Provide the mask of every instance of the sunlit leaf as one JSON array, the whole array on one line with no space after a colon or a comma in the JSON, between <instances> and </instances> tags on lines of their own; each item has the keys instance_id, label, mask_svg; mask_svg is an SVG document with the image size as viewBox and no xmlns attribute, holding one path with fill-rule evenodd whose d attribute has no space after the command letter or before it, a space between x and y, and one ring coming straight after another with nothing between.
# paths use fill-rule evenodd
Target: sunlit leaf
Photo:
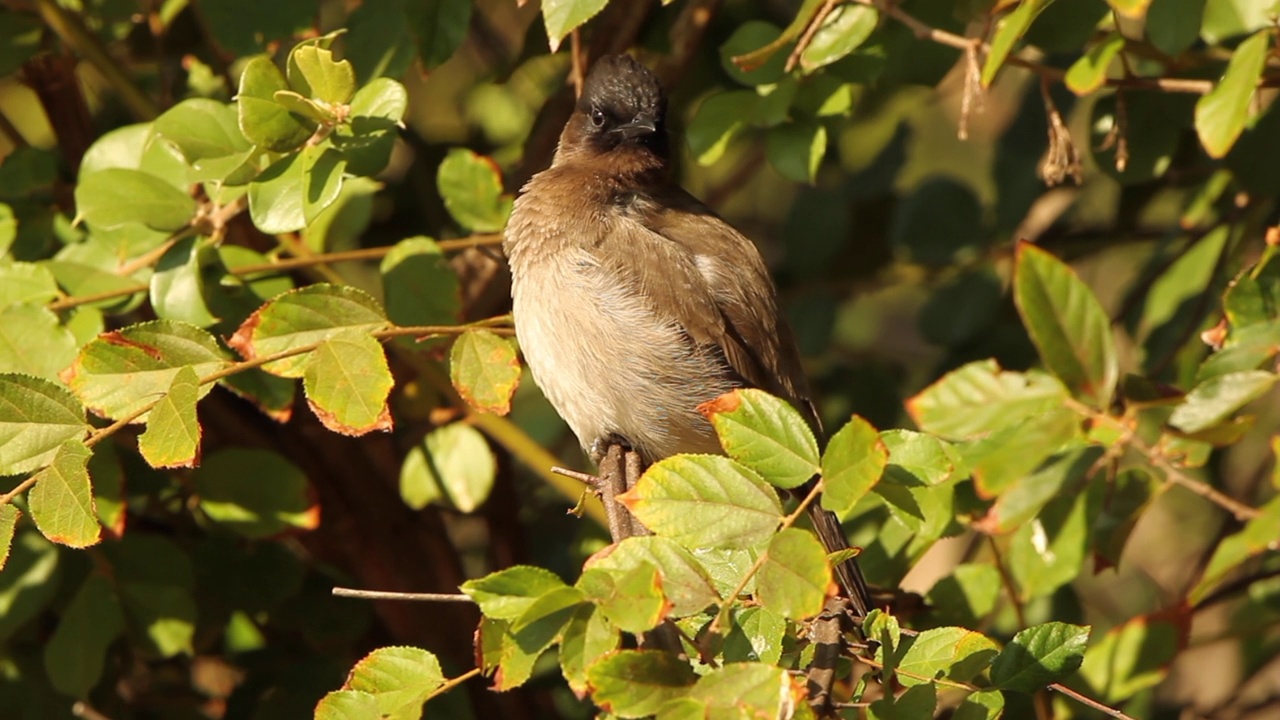
<instances>
[{"instance_id":1,"label":"sunlit leaf","mask_svg":"<svg viewBox=\"0 0 1280 720\"><path fill-rule=\"evenodd\" d=\"M28 494L28 503L31 516L43 535L54 542L76 548L81 548L97 544L101 538L101 527L97 518L87 466L91 451L79 440L69 440L59 448L52 463L34 476L35 482Z\"/></svg>"},{"instance_id":2,"label":"sunlit leaf","mask_svg":"<svg viewBox=\"0 0 1280 720\"><path fill-rule=\"evenodd\" d=\"M0 475L14 475L31 471L50 463L64 442L82 438L89 428L86 422L84 409L72 394L56 383L31 376L16 374L2 374L0 378Z\"/></svg>"},{"instance_id":3,"label":"sunlit leaf","mask_svg":"<svg viewBox=\"0 0 1280 720\"><path fill-rule=\"evenodd\" d=\"M167 393L149 413L146 430L138 439L138 450L151 466L158 468L191 467L199 463L201 430L196 413L196 405L199 398L200 379L190 366L185 366L175 375Z\"/></svg>"},{"instance_id":4,"label":"sunlit leaf","mask_svg":"<svg viewBox=\"0 0 1280 720\"><path fill-rule=\"evenodd\" d=\"M321 342L313 352L304 372L303 385L309 405L324 425L331 430L348 435L359 436L375 430L389 431L393 425L386 399L394 384L382 345L365 330L350 328L334 333Z\"/></svg>"},{"instance_id":5,"label":"sunlit leaf","mask_svg":"<svg viewBox=\"0 0 1280 720\"><path fill-rule=\"evenodd\" d=\"M482 330L469 330L458 337L450 351L450 376L453 384L463 398L478 411L504 415L509 412L511 399L519 383L521 371L514 343L490 331Z\"/></svg>"}]
</instances>

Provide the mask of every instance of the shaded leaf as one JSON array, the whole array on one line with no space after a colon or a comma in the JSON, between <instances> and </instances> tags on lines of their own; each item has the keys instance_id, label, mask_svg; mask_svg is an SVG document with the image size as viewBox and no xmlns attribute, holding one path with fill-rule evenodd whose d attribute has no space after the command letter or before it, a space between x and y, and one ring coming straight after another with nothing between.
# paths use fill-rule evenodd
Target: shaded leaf
<instances>
[{"instance_id":1,"label":"shaded leaf","mask_svg":"<svg viewBox=\"0 0 1280 720\"><path fill-rule=\"evenodd\" d=\"M418 54L424 69L430 71L447 61L464 41L469 27L473 3L468 0L438 0L437 2L421 3L411 2L406 7L411 29L417 40Z\"/></svg>"},{"instance_id":2,"label":"shaded leaf","mask_svg":"<svg viewBox=\"0 0 1280 720\"><path fill-rule=\"evenodd\" d=\"M0 505L0 570L3 570L10 553L15 531L16 524L22 513L11 503Z\"/></svg>"},{"instance_id":3,"label":"shaded leaf","mask_svg":"<svg viewBox=\"0 0 1280 720\"><path fill-rule=\"evenodd\" d=\"M1206 152L1215 159L1225 156L1242 132L1248 120L1250 103L1264 67L1272 36L1270 31L1264 30L1256 33L1236 48L1221 79L1212 90L1197 101L1195 112L1195 127Z\"/></svg>"},{"instance_id":4,"label":"shaded leaf","mask_svg":"<svg viewBox=\"0 0 1280 720\"><path fill-rule=\"evenodd\" d=\"M498 232L504 227L512 208L512 198L503 194L500 171L494 161L464 148L453 148L438 167L437 176L438 189L447 209L456 222L474 232Z\"/></svg>"},{"instance_id":5,"label":"shaded leaf","mask_svg":"<svg viewBox=\"0 0 1280 720\"><path fill-rule=\"evenodd\" d=\"M387 315L396 325L407 326L451 325L458 322L462 303L458 277L435 241L425 236L419 236L398 242L383 259L380 266Z\"/></svg>"},{"instance_id":6,"label":"shaded leaf","mask_svg":"<svg viewBox=\"0 0 1280 720\"><path fill-rule=\"evenodd\" d=\"M1088 683L1094 698L1106 703L1120 703L1161 682L1168 674L1170 665L1179 651L1185 647L1187 630L1166 619L1143 615L1131 619L1111 629L1095 644L1086 651L1079 673Z\"/></svg>"},{"instance_id":7,"label":"shaded leaf","mask_svg":"<svg viewBox=\"0 0 1280 720\"><path fill-rule=\"evenodd\" d=\"M813 183L822 160L826 152L828 138L825 126L814 121L801 120L769 129L766 141L766 155L770 164L783 176L796 182Z\"/></svg>"},{"instance_id":8,"label":"shaded leaf","mask_svg":"<svg viewBox=\"0 0 1280 720\"><path fill-rule=\"evenodd\" d=\"M44 648L44 666L53 687L64 694L79 698L87 698L90 690L97 684L103 673L108 646L124 631L124 617L120 603L106 577L92 573L85 580L61 616L55 629Z\"/></svg>"},{"instance_id":9,"label":"shaded leaf","mask_svg":"<svg viewBox=\"0 0 1280 720\"><path fill-rule=\"evenodd\" d=\"M669 613L675 617L694 615L721 600L707 571L694 555L670 538L652 535L627 538L608 546L588 559L583 568L623 571L645 566L655 567L660 574L662 594L672 603Z\"/></svg>"},{"instance_id":10,"label":"shaded leaf","mask_svg":"<svg viewBox=\"0 0 1280 720\"><path fill-rule=\"evenodd\" d=\"M992 663L991 680L999 689L1025 692L1033 692L1068 675L1080 667L1090 632L1090 627L1057 622L1050 622L1019 631Z\"/></svg>"},{"instance_id":11,"label":"shaded leaf","mask_svg":"<svg viewBox=\"0 0 1280 720\"><path fill-rule=\"evenodd\" d=\"M438 428L427 434L422 443L414 446L407 455L400 471L399 483L401 496L407 505L415 509L421 509L431 502L441 501L465 513L473 512L489 498L497 472L497 462L484 436L472 426L463 422L455 422Z\"/></svg>"},{"instance_id":12,"label":"shaded leaf","mask_svg":"<svg viewBox=\"0 0 1280 720\"><path fill-rule=\"evenodd\" d=\"M239 127L245 138L255 144L276 152L289 152L301 146L312 134L316 127L315 122L289 112L273 98L277 91L289 89L285 76L268 57L260 56L251 59L246 65L241 77L237 97Z\"/></svg>"},{"instance_id":13,"label":"shaded leaf","mask_svg":"<svg viewBox=\"0 0 1280 720\"><path fill-rule=\"evenodd\" d=\"M1052 0L1021 0L1015 9L999 20L991 37L989 50L981 73L981 82L984 87L989 87L1006 60L1035 18Z\"/></svg>"},{"instance_id":14,"label":"shaded leaf","mask_svg":"<svg viewBox=\"0 0 1280 720\"><path fill-rule=\"evenodd\" d=\"M14 372L53 380L74 361L79 348L75 338L52 311L36 305L13 305L0 311L0 373Z\"/></svg>"},{"instance_id":15,"label":"shaded leaf","mask_svg":"<svg viewBox=\"0 0 1280 720\"><path fill-rule=\"evenodd\" d=\"M747 123L749 117L758 100L758 96L749 90L740 90L716 93L705 98L699 106L686 131L686 140L698 165L710 166L722 158L730 142Z\"/></svg>"},{"instance_id":16,"label":"shaded leaf","mask_svg":"<svg viewBox=\"0 0 1280 720\"><path fill-rule=\"evenodd\" d=\"M631 633L641 633L656 627L668 614L672 606L664 595L660 574L655 566L644 564L625 569L606 569L597 567L584 570L575 586L591 601L596 604L609 620L621 630Z\"/></svg>"},{"instance_id":17,"label":"shaded leaf","mask_svg":"<svg viewBox=\"0 0 1280 720\"><path fill-rule=\"evenodd\" d=\"M1236 411L1266 393L1276 382L1277 376L1267 371L1250 370L1228 373L1212 377L1198 385L1186 397L1169 418L1170 425L1188 433L1199 432L1210 428L1226 420Z\"/></svg>"},{"instance_id":18,"label":"shaded leaf","mask_svg":"<svg viewBox=\"0 0 1280 720\"><path fill-rule=\"evenodd\" d=\"M241 535L251 538L262 538L276 535L292 528L314 529L319 523L319 507L312 498L308 481L303 472L283 457L271 451L251 449L227 449L207 457L191 476L201 510L216 522Z\"/></svg>"},{"instance_id":19,"label":"shaded leaf","mask_svg":"<svg viewBox=\"0 0 1280 720\"><path fill-rule=\"evenodd\" d=\"M639 718L654 714L668 700L681 696L694 684L696 677L688 662L670 653L658 651L632 650L621 650L605 656L587 668L587 678L594 702L603 710L621 718Z\"/></svg>"},{"instance_id":20,"label":"shaded leaf","mask_svg":"<svg viewBox=\"0 0 1280 720\"><path fill-rule=\"evenodd\" d=\"M1112 62L1124 47L1124 37L1118 32L1114 32L1101 41L1091 46L1086 53L1069 68L1065 77L1065 84L1073 93L1083 96L1096 91L1105 84L1108 69Z\"/></svg>"}]
</instances>

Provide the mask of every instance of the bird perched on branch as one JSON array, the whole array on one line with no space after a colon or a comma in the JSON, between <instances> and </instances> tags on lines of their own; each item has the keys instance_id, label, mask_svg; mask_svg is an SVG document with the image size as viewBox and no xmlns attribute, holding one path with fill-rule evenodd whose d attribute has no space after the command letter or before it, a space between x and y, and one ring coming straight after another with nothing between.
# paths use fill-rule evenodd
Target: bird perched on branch
<instances>
[{"instance_id":1,"label":"bird perched on branch","mask_svg":"<svg viewBox=\"0 0 1280 720\"><path fill-rule=\"evenodd\" d=\"M775 285L755 244L679 186L670 175L665 96L653 73L626 55L601 58L592 69L562 135L551 167L530 179L515 202L503 244L512 269L515 329L526 361L547 398L598 462L604 444L623 443L649 464L678 453L721 453L721 447L710 423L696 407L738 387L760 388L790 401L822 437L791 330L779 310ZM867 588L853 559L838 564L836 577L858 616L868 612ZM849 547L835 515L814 504L810 508L811 521L829 552Z\"/></svg>"}]
</instances>

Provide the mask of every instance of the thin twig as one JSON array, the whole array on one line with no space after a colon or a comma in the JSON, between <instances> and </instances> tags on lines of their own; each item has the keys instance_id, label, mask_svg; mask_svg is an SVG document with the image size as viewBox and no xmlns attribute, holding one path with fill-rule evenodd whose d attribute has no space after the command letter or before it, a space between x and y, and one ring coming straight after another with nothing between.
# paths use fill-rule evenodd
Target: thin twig
<instances>
[{"instance_id":1,"label":"thin twig","mask_svg":"<svg viewBox=\"0 0 1280 720\"><path fill-rule=\"evenodd\" d=\"M1028 626L1023 607L1018 595L1016 587L994 538L989 536L988 539L1001 580L1012 604L1019 628L1024 628Z\"/></svg>"},{"instance_id":2,"label":"thin twig","mask_svg":"<svg viewBox=\"0 0 1280 720\"><path fill-rule=\"evenodd\" d=\"M825 0L808 25L789 56L784 67L785 71L790 73L800 61L801 56L811 43L813 38L818 30L833 10L843 0Z\"/></svg>"},{"instance_id":3,"label":"thin twig","mask_svg":"<svg viewBox=\"0 0 1280 720\"><path fill-rule=\"evenodd\" d=\"M343 587L333 587L332 596L377 600L420 601L429 602L445 602L476 603L471 597L464 594L428 593L408 592L374 591Z\"/></svg>"},{"instance_id":4,"label":"thin twig","mask_svg":"<svg viewBox=\"0 0 1280 720\"><path fill-rule=\"evenodd\" d=\"M448 691L470 679L479 676L481 672L480 668L475 668L453 679L449 680L444 683L431 693L424 699L424 703Z\"/></svg>"},{"instance_id":5,"label":"thin twig","mask_svg":"<svg viewBox=\"0 0 1280 720\"><path fill-rule=\"evenodd\" d=\"M1109 707L1085 696L1059 683L1053 683L1047 686L1047 689L1061 693L1080 703L1114 718L1122 720L1136 720L1119 709Z\"/></svg>"},{"instance_id":6,"label":"thin twig","mask_svg":"<svg viewBox=\"0 0 1280 720\"><path fill-rule=\"evenodd\" d=\"M549 470L553 473L576 480L591 488L595 488L600 481L598 476L558 466L552 466Z\"/></svg>"}]
</instances>

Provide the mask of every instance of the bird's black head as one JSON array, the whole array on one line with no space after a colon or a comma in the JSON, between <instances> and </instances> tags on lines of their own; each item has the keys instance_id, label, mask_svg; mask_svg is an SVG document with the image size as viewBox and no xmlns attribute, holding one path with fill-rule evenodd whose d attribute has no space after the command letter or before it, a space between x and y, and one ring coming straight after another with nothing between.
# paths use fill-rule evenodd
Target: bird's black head
<instances>
[{"instance_id":1,"label":"bird's black head","mask_svg":"<svg viewBox=\"0 0 1280 720\"><path fill-rule=\"evenodd\" d=\"M622 146L652 153L662 160L666 158L668 141L665 123L666 99L654 73L629 56L615 55L603 57L595 63L586 79L571 124L578 141L589 143L594 150L607 152Z\"/></svg>"}]
</instances>

